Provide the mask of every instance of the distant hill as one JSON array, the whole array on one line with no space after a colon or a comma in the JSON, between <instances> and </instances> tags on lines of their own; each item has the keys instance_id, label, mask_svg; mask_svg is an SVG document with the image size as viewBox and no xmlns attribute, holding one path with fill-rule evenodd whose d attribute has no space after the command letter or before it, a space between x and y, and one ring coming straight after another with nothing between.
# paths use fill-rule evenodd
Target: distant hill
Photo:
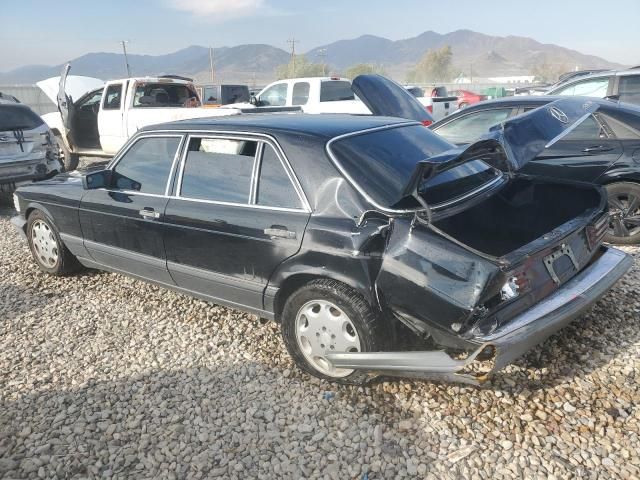
<instances>
[{"instance_id":1,"label":"distant hill","mask_svg":"<svg viewBox=\"0 0 640 480\"><path fill-rule=\"evenodd\" d=\"M469 73L470 68L474 75L492 76L519 75L529 74L533 66L543 63L566 66L568 71L576 68L606 68L617 69L625 66L592 55L588 55L552 44L543 44L527 37L510 36L504 37L486 35L468 30L460 30L444 34L428 31L412 38L395 41L369 35L362 36L351 40L343 40L318 47L307 53L310 59L315 58L320 50L326 50L326 60L340 70L359 62L365 62L382 64L389 73L402 78L427 50L441 47L448 45L452 47L454 65L462 72Z\"/></svg>"},{"instance_id":2,"label":"distant hill","mask_svg":"<svg viewBox=\"0 0 640 480\"><path fill-rule=\"evenodd\" d=\"M428 31L412 38L395 41L371 35L364 35L355 39L343 40L318 47L306 53L308 60L315 63L323 57L337 74L358 63L380 63L390 75L403 81L407 72L427 50L448 45L452 48L454 66L461 72L478 76L529 75L533 66L544 63L562 66L569 70L580 68L625 68L619 64L552 44L543 44L530 38L514 36L503 37L486 35L468 30L460 30L444 34ZM289 53L281 49L263 44L248 44L214 49L214 61L216 81L256 84L265 84L275 79L275 68L289 60ZM209 49L201 46L191 46L173 53L155 56L129 54L129 63L134 76L166 74L170 73L191 76L203 82L210 81L209 62ZM86 54L71 61L73 74L109 79L126 76L123 54L99 52ZM23 67L4 73L0 73L0 84L18 84L31 83L58 75L62 66L31 65Z\"/></svg>"}]
</instances>

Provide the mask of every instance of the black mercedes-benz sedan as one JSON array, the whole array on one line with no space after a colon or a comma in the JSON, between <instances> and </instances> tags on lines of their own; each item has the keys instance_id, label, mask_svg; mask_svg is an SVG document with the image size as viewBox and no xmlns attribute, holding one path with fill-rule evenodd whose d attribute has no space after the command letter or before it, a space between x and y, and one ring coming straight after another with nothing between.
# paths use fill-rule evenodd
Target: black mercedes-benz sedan
<instances>
[{"instance_id":1,"label":"black mercedes-benz sedan","mask_svg":"<svg viewBox=\"0 0 640 480\"><path fill-rule=\"evenodd\" d=\"M617 101L585 98L581 101L597 103L599 109L562 139L523 167L522 173L596 183L606 188L610 207L610 225L605 241L617 244L640 244L640 107ZM540 96L516 96L482 102L456 112L429 127L448 141L459 145L470 144L487 132L495 125L521 114L543 106L564 97Z\"/></svg>"},{"instance_id":2,"label":"black mercedes-benz sedan","mask_svg":"<svg viewBox=\"0 0 640 480\"><path fill-rule=\"evenodd\" d=\"M466 148L456 148L417 122L385 117L287 114L252 115L185 121L151 127L137 133L105 169L71 172L19 189L15 200L19 214L12 221L26 238L39 268L53 275L66 274L82 266L118 272L280 322L286 346L298 367L321 378L359 384L377 373L481 383L488 372L499 369L572 320L605 293L631 266L630 256L601 244L607 225L607 203L602 188L586 184L545 180L517 173L530 157L561 136L593 107L577 101L553 103L554 110L537 110L504 125L501 130Z\"/></svg>"}]
</instances>

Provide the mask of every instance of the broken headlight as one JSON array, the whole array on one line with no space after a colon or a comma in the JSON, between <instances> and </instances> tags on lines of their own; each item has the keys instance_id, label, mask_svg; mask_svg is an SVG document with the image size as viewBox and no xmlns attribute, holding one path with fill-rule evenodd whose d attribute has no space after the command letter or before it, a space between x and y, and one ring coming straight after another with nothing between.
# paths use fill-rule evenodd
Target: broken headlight
<instances>
[{"instance_id":1,"label":"broken headlight","mask_svg":"<svg viewBox=\"0 0 640 480\"><path fill-rule=\"evenodd\" d=\"M520 288L517 282L517 277L510 277L507 281L502 287L500 291L500 296L503 301L507 301L517 297L520 293Z\"/></svg>"}]
</instances>

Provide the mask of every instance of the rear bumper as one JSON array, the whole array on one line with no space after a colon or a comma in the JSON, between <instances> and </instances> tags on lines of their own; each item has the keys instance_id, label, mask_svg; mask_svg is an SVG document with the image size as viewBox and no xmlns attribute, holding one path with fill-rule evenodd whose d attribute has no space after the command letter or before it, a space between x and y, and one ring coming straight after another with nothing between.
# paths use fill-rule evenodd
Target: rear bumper
<instances>
[{"instance_id":1,"label":"rear bumper","mask_svg":"<svg viewBox=\"0 0 640 480\"><path fill-rule=\"evenodd\" d=\"M517 317L500 329L487 336L477 337L473 340L479 347L465 359L454 359L442 351L414 352L373 352L328 354L327 358L335 367L365 370L381 374L405 376L417 376L423 378L434 378L478 384L485 380L487 374L502 368L568 324L590 307L608 291L627 271L633 263L632 257L616 249L603 247L603 253L597 260L565 284L560 289ZM483 358L489 358L490 368L478 374L474 364L481 353Z\"/></svg>"}]
</instances>

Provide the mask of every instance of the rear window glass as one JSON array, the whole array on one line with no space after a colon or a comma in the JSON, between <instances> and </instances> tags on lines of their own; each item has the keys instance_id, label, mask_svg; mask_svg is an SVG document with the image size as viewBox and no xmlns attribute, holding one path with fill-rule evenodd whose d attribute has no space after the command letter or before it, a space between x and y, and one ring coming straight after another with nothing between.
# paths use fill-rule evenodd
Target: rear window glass
<instances>
[{"instance_id":1,"label":"rear window glass","mask_svg":"<svg viewBox=\"0 0 640 480\"><path fill-rule=\"evenodd\" d=\"M346 81L324 81L321 83L320 102L327 102L349 100L354 100L354 94L351 88L350 82Z\"/></svg>"},{"instance_id":2,"label":"rear window glass","mask_svg":"<svg viewBox=\"0 0 640 480\"><path fill-rule=\"evenodd\" d=\"M4 104L0 106L0 131L15 130L31 130L43 124L42 119L30 109L27 106L19 105Z\"/></svg>"},{"instance_id":3,"label":"rear window glass","mask_svg":"<svg viewBox=\"0 0 640 480\"><path fill-rule=\"evenodd\" d=\"M183 172L180 196L187 198L244 204L249 203L250 188L254 161L258 142L232 139L206 138L192 138L190 142Z\"/></svg>"},{"instance_id":4,"label":"rear window glass","mask_svg":"<svg viewBox=\"0 0 640 480\"><path fill-rule=\"evenodd\" d=\"M351 178L378 204L386 208L393 208L400 198L414 171L417 163L455 147L421 125L413 125L396 128L392 128L344 138L331 144L331 150L340 164Z\"/></svg>"},{"instance_id":5,"label":"rear window glass","mask_svg":"<svg viewBox=\"0 0 640 480\"><path fill-rule=\"evenodd\" d=\"M446 171L436 176L422 185L420 189L420 193L427 203L431 205L436 205L448 201L454 200L463 196L496 178L499 172L480 160L473 160Z\"/></svg>"}]
</instances>

